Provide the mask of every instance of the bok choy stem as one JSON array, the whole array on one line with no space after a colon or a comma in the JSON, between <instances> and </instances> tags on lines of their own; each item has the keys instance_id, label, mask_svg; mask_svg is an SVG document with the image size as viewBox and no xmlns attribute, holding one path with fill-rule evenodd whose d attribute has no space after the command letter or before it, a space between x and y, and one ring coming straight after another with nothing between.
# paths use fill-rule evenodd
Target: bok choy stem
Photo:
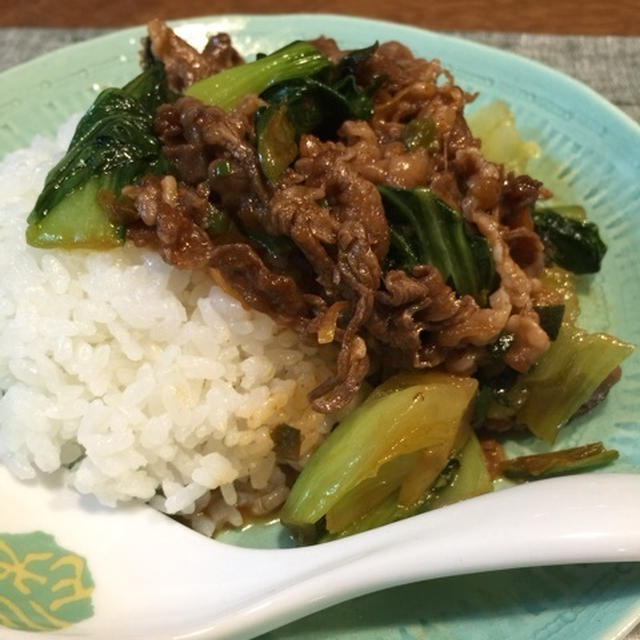
<instances>
[{"instance_id":1,"label":"bok choy stem","mask_svg":"<svg viewBox=\"0 0 640 640\"><path fill-rule=\"evenodd\" d=\"M308 42L296 41L273 53L246 64L227 69L196 82L185 90L185 94L199 99L207 104L216 105L226 110L231 109L245 94L260 94L269 87L285 80L310 76L332 65L330 61Z\"/></svg>"},{"instance_id":2,"label":"bok choy stem","mask_svg":"<svg viewBox=\"0 0 640 640\"><path fill-rule=\"evenodd\" d=\"M469 419L478 384L474 379L441 374L422 374L400 381L401 388L393 389L388 381L380 393L374 392L360 407L349 414L329 436L311 458L294 485L280 515L281 522L306 541L318 531L317 523L325 518L329 534L339 534L386 500L390 493L397 490L397 507L409 513L414 505L420 503L451 456L463 446L469 436Z\"/></svg>"}]
</instances>

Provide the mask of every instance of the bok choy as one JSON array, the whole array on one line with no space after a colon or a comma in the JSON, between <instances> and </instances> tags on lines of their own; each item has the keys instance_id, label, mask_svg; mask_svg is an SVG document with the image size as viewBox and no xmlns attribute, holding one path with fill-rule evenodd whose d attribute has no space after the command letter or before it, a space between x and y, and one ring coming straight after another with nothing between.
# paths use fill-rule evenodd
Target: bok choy
<instances>
[{"instance_id":1,"label":"bok choy","mask_svg":"<svg viewBox=\"0 0 640 640\"><path fill-rule=\"evenodd\" d=\"M555 439L558 429L568 422L612 371L634 351L633 346L607 334L599 333L590 334L566 322L549 349L530 372L522 376L509 393L513 397L525 397L516 414L516 422L526 425L533 433L542 439L551 442Z\"/></svg>"},{"instance_id":2,"label":"bok choy","mask_svg":"<svg viewBox=\"0 0 640 640\"><path fill-rule=\"evenodd\" d=\"M117 197L123 186L133 183L147 173L162 173L168 171L168 164L161 152L160 144L153 132L153 119L156 107L169 99L163 65L156 62L122 89L112 88L103 91L80 121L65 156L48 174L44 187L29 217L26 235L29 244L39 247L53 247L106 249L123 243L123 228L110 221L101 201Z\"/></svg>"},{"instance_id":3,"label":"bok choy","mask_svg":"<svg viewBox=\"0 0 640 640\"><path fill-rule=\"evenodd\" d=\"M534 226L544 245L547 254L551 261L576 274L588 274L598 272L607 249L599 234L598 228L594 223L574 217L564 216L560 208L556 209L545 208L533 211Z\"/></svg>"},{"instance_id":4,"label":"bok choy","mask_svg":"<svg viewBox=\"0 0 640 640\"><path fill-rule=\"evenodd\" d=\"M199 99L207 104L216 105L226 110L231 109L245 94L260 94L274 84L295 78L311 76L331 66L330 61L308 42L296 41L268 55L261 57L252 62L227 69L196 82L185 90L185 94Z\"/></svg>"},{"instance_id":5,"label":"bok choy","mask_svg":"<svg viewBox=\"0 0 640 640\"><path fill-rule=\"evenodd\" d=\"M381 194L390 228L390 242L389 259L391 264L399 268L407 269L420 264L430 264L437 267L445 281L451 281L458 295L470 294L483 302L492 288L495 274L490 250L486 239L468 227L461 214L453 209L427 188L403 189L380 185L379 190Z\"/></svg>"},{"instance_id":6,"label":"bok choy","mask_svg":"<svg viewBox=\"0 0 640 640\"><path fill-rule=\"evenodd\" d=\"M272 182L276 182L284 170L297 157L299 137L305 133L311 133L323 139L335 137L337 130L344 121L350 119L370 120L373 112L373 104L369 94L376 86L367 89L359 87L353 74L375 49L377 44L367 48L351 52L336 65L309 76L291 78L277 83L262 92L261 98L270 104L256 111L256 133L258 152L263 173Z\"/></svg>"},{"instance_id":7,"label":"bok choy","mask_svg":"<svg viewBox=\"0 0 640 640\"><path fill-rule=\"evenodd\" d=\"M294 485L280 515L281 521L301 539L307 541L316 540L323 519L329 534L336 535L350 528L393 495L396 506L407 515L424 500L451 458L463 447L470 434L469 419L478 384L474 379L427 373L404 379L394 388L392 379L343 420L312 457Z\"/></svg>"}]
</instances>

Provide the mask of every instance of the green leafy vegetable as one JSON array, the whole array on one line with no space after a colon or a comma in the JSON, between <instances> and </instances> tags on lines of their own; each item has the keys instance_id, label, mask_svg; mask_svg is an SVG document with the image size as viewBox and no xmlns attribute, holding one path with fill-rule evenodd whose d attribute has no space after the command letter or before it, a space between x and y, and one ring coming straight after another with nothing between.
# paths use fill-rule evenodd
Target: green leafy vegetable
<instances>
[{"instance_id":1,"label":"green leafy vegetable","mask_svg":"<svg viewBox=\"0 0 640 640\"><path fill-rule=\"evenodd\" d=\"M227 69L195 83L185 90L185 94L199 99L208 104L214 104L226 110L230 109L244 96L249 93L260 94L269 87L282 81L297 78L311 76L331 66L330 61L308 42L296 41L269 55L261 57L253 62Z\"/></svg>"},{"instance_id":2,"label":"green leafy vegetable","mask_svg":"<svg viewBox=\"0 0 640 640\"><path fill-rule=\"evenodd\" d=\"M409 506L402 505L399 500L399 489L395 489L382 501L342 531L325 535L324 540L355 534L414 515L486 493L493 491L493 483L487 468L486 460L481 446L475 434L471 432L464 446L446 464L432 485L425 493L420 500Z\"/></svg>"},{"instance_id":3,"label":"green leafy vegetable","mask_svg":"<svg viewBox=\"0 0 640 640\"><path fill-rule=\"evenodd\" d=\"M354 51L342 58L338 64L326 67L317 72L286 79L272 84L261 93L261 98L270 104L256 112L256 135L260 162L265 176L272 182L276 182L286 167L297 157L299 137L305 133L311 133L323 139L334 137L338 128L347 119L369 120L373 112L373 104L369 92L376 87L363 88L358 85L354 75L360 66L376 49L376 45Z\"/></svg>"},{"instance_id":4,"label":"green leafy vegetable","mask_svg":"<svg viewBox=\"0 0 640 640\"><path fill-rule=\"evenodd\" d=\"M227 160L218 160L215 164L214 173L216 177L226 177L232 175L232 170L230 164Z\"/></svg>"},{"instance_id":5,"label":"green leafy vegetable","mask_svg":"<svg viewBox=\"0 0 640 640\"><path fill-rule=\"evenodd\" d=\"M370 119L374 108L370 98L356 83L354 76L350 75L333 80L331 84L309 77L292 79L274 85L262 93L261 97L271 104L267 107L260 108L256 114L256 134L260 161L264 173L268 179L275 183L284 170L297 157L299 136L304 133L312 133L324 139L334 137L338 128L347 119Z\"/></svg>"},{"instance_id":6,"label":"green leafy vegetable","mask_svg":"<svg viewBox=\"0 0 640 640\"><path fill-rule=\"evenodd\" d=\"M214 236L229 233L236 230L233 222L227 213L222 211L218 208L211 204L209 204L207 217L205 223L205 227L210 234Z\"/></svg>"},{"instance_id":7,"label":"green leafy vegetable","mask_svg":"<svg viewBox=\"0 0 640 640\"><path fill-rule=\"evenodd\" d=\"M492 390L487 386L481 386L478 391L471 423L472 428L477 429L483 425L488 415L488 411L492 396Z\"/></svg>"},{"instance_id":8,"label":"green leafy vegetable","mask_svg":"<svg viewBox=\"0 0 640 640\"><path fill-rule=\"evenodd\" d=\"M480 108L467 115L466 119L474 137L481 139L483 156L489 161L505 165L505 173L511 171L518 175L528 172L527 167L530 159L538 156L540 152L538 145L531 141L526 141L516 128L515 116L504 101L495 101Z\"/></svg>"},{"instance_id":9,"label":"green leafy vegetable","mask_svg":"<svg viewBox=\"0 0 640 640\"><path fill-rule=\"evenodd\" d=\"M251 230L241 227L242 233L255 245L256 245L272 259L270 260L278 261L291 255L298 251L297 247L289 237L285 236L276 236L256 230Z\"/></svg>"},{"instance_id":10,"label":"green leafy vegetable","mask_svg":"<svg viewBox=\"0 0 640 640\"><path fill-rule=\"evenodd\" d=\"M280 515L281 521L302 539L317 533L317 523L325 517L328 533L335 534L347 528L387 498L390 492L397 491L397 504L407 509L420 502L432 486L454 452L460 449L468 437L470 409L477 387L476 380L440 374L421 374L421 376L404 376L398 382L399 389L392 386L397 382L392 379L373 392L361 406L347 416L329 436L313 456L295 483Z\"/></svg>"},{"instance_id":11,"label":"green leafy vegetable","mask_svg":"<svg viewBox=\"0 0 640 640\"><path fill-rule=\"evenodd\" d=\"M348 108L348 113L344 119L349 119L370 120L373 114L373 103L371 97L372 88L363 89L358 85L354 76L350 75L343 78L337 81L333 84L333 88L342 98Z\"/></svg>"},{"instance_id":12,"label":"green leafy vegetable","mask_svg":"<svg viewBox=\"0 0 640 640\"><path fill-rule=\"evenodd\" d=\"M559 429L573 416L581 405L588 400L596 389L615 368L634 351L634 347L606 334L589 334L565 322L556 339L534 368L528 373L523 375L507 395L512 397L525 398L515 416L516 422L527 426L535 435L549 442L553 442Z\"/></svg>"},{"instance_id":13,"label":"green leafy vegetable","mask_svg":"<svg viewBox=\"0 0 640 640\"><path fill-rule=\"evenodd\" d=\"M560 330L564 316L565 308L565 304L554 304L556 305L538 306L534 306L534 311L538 314L540 327L544 330L552 341L556 339Z\"/></svg>"},{"instance_id":14,"label":"green leafy vegetable","mask_svg":"<svg viewBox=\"0 0 640 640\"><path fill-rule=\"evenodd\" d=\"M502 472L506 477L517 480L533 480L583 471L606 465L617 459L619 455L617 450L607 450L601 442L597 442L574 448L541 454L525 456L503 461L502 466Z\"/></svg>"},{"instance_id":15,"label":"green leafy vegetable","mask_svg":"<svg viewBox=\"0 0 640 640\"><path fill-rule=\"evenodd\" d=\"M278 460L296 460L300 457L301 435L301 431L287 424L280 424L273 429L271 436L274 443L274 451Z\"/></svg>"},{"instance_id":16,"label":"green leafy vegetable","mask_svg":"<svg viewBox=\"0 0 640 640\"><path fill-rule=\"evenodd\" d=\"M493 483L487 467L486 459L481 445L475 434L471 433L465 445L456 457L459 467L453 479L442 487L437 489L431 496L427 504L428 509L436 508L493 491Z\"/></svg>"},{"instance_id":17,"label":"green leafy vegetable","mask_svg":"<svg viewBox=\"0 0 640 640\"><path fill-rule=\"evenodd\" d=\"M497 374L486 381L486 385L491 391L491 396L494 401L503 406L512 406L512 396L509 396L509 392L517 382L519 375L517 371L507 366L503 366Z\"/></svg>"},{"instance_id":18,"label":"green leafy vegetable","mask_svg":"<svg viewBox=\"0 0 640 640\"><path fill-rule=\"evenodd\" d=\"M362 64L366 62L377 49L380 44L376 41L372 45L351 51L342 57L336 66L335 71L335 76L338 78L342 78L356 74Z\"/></svg>"},{"instance_id":19,"label":"green leafy vegetable","mask_svg":"<svg viewBox=\"0 0 640 640\"><path fill-rule=\"evenodd\" d=\"M402 189L385 186L379 186L391 231L389 257L391 264L406 269L419 264L430 264L437 267L444 279L451 281L458 294L471 294L479 300L484 300L494 281L494 268L490 250L486 240L468 227L460 214L426 188Z\"/></svg>"},{"instance_id":20,"label":"green leafy vegetable","mask_svg":"<svg viewBox=\"0 0 640 640\"><path fill-rule=\"evenodd\" d=\"M310 78L299 78L276 85L264 92L261 97L271 103L269 107L260 108L256 114L256 132L260 162L264 173L272 182L276 181L287 166L296 158L298 151L298 140L302 133L313 133L322 138L332 137L340 125L347 119L371 118L371 105L368 97L369 108L364 107L357 95L351 96L341 93L335 88ZM346 87L352 86L348 81Z\"/></svg>"},{"instance_id":21,"label":"green leafy vegetable","mask_svg":"<svg viewBox=\"0 0 640 640\"><path fill-rule=\"evenodd\" d=\"M101 197L116 197L123 186L134 182L147 173L161 173L167 171L169 165L161 152L160 144L153 134L153 118L156 107L169 97L162 63L155 63L122 89L112 88L103 91L79 123L65 156L48 174L44 187L28 219L27 240L30 245L41 247L63 247L108 248L123 243L123 229L111 222L100 202Z\"/></svg>"},{"instance_id":22,"label":"green leafy vegetable","mask_svg":"<svg viewBox=\"0 0 640 640\"><path fill-rule=\"evenodd\" d=\"M492 358L499 359L511 348L515 340L515 336L513 333L503 332L499 336L489 347L489 351L492 357Z\"/></svg>"},{"instance_id":23,"label":"green leafy vegetable","mask_svg":"<svg viewBox=\"0 0 640 640\"><path fill-rule=\"evenodd\" d=\"M607 247L601 239L597 226L593 223L565 216L553 209L535 209L533 216L534 226L544 245L549 258L558 265L577 274L597 273L600 269L602 259L606 253Z\"/></svg>"}]
</instances>

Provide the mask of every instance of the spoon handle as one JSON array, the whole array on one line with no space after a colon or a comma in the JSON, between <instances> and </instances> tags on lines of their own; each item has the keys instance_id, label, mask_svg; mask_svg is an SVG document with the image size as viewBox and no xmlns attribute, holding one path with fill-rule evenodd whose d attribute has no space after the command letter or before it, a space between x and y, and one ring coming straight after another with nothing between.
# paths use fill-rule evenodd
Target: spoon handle
<instances>
[{"instance_id":1,"label":"spoon handle","mask_svg":"<svg viewBox=\"0 0 640 640\"><path fill-rule=\"evenodd\" d=\"M274 552L257 552L253 560L272 562L277 552L278 571L267 596L243 612L240 623L237 614L226 631L239 624L245 630L265 630L357 596L385 588L426 579L500 569L561 564L621 561L640 561L640 474L598 474L544 480L485 495L354 536L322 545ZM220 638L249 637L223 633ZM225 628L225 621L220 620L220 629ZM275 575L266 571L262 575Z\"/></svg>"}]
</instances>

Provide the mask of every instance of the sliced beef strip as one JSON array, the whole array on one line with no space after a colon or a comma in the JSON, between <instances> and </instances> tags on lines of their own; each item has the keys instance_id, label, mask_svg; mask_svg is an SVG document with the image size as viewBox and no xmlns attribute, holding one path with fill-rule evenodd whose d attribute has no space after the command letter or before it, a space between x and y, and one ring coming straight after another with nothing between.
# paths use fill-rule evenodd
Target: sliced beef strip
<instances>
[{"instance_id":1,"label":"sliced beef strip","mask_svg":"<svg viewBox=\"0 0 640 640\"><path fill-rule=\"evenodd\" d=\"M123 196L131 201L140 220L140 225L128 227L128 236L137 244L149 244L150 238L146 229L153 228L155 236L151 241L156 246L165 261L179 268L190 269L206 267L210 262L213 252L213 244L209 236L203 228L209 205L208 200L200 196L184 185L179 185L173 176L147 175L139 185L126 186L122 192Z\"/></svg>"},{"instance_id":2,"label":"sliced beef strip","mask_svg":"<svg viewBox=\"0 0 640 640\"><path fill-rule=\"evenodd\" d=\"M172 90L180 92L195 82L208 76L241 63L243 59L231 45L231 40L227 34L219 33L210 38L203 52L199 52L176 34L161 20L155 19L147 24L150 41L150 48L154 57L162 61L165 67L169 85Z\"/></svg>"}]
</instances>

